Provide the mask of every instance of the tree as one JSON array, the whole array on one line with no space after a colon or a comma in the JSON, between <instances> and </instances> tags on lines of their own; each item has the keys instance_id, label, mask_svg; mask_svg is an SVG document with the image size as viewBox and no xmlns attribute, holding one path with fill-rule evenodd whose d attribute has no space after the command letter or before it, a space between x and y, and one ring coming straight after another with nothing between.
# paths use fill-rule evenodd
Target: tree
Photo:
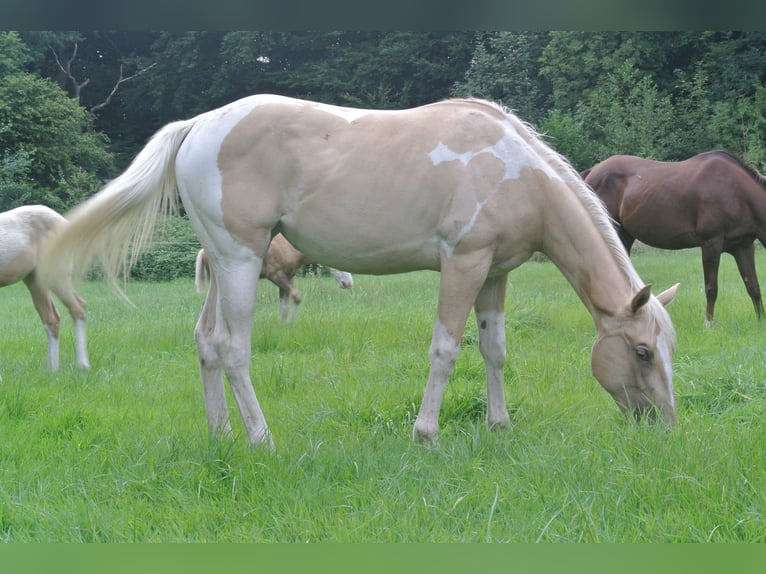
<instances>
[{"instance_id":1,"label":"tree","mask_svg":"<svg viewBox=\"0 0 766 574\"><path fill-rule=\"evenodd\" d=\"M478 97L496 101L512 109L525 120L534 123L541 120L547 107L548 95L551 89L548 83L540 74L540 57L548 36L546 32L535 33L493 32L479 35L476 40L474 53L469 67L463 80L457 82L452 89L452 95L462 97Z\"/></svg>"},{"instance_id":2,"label":"tree","mask_svg":"<svg viewBox=\"0 0 766 574\"><path fill-rule=\"evenodd\" d=\"M0 179L6 192L2 195L3 208L7 209L21 203L43 203L55 209L62 210L81 200L96 189L110 172L112 156L105 150L106 138L92 129L92 116L64 93L53 82L22 71L19 66L26 58L20 57L11 65L5 64L0 80L0 148L2 152L0 167ZM1 50L5 54L18 53L24 55L24 50L19 50L20 39L15 33L0 33L0 44L9 51Z\"/></svg>"},{"instance_id":3,"label":"tree","mask_svg":"<svg viewBox=\"0 0 766 574\"><path fill-rule=\"evenodd\" d=\"M575 112L563 112L557 109L551 110L542 122L542 129L556 149L570 160L578 170L583 170L611 155L628 154L662 160L666 159L677 146L677 136L675 118L676 112L669 96L660 92L648 75L643 75L627 62L614 72L609 74L593 88L588 97L576 107Z\"/></svg>"}]
</instances>

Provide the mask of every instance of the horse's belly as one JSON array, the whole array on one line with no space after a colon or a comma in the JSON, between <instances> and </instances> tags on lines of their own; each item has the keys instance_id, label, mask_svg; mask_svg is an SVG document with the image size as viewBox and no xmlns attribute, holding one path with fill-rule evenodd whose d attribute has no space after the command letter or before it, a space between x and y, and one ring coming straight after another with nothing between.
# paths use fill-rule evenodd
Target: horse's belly
<instances>
[{"instance_id":1,"label":"horse's belly","mask_svg":"<svg viewBox=\"0 0 766 574\"><path fill-rule=\"evenodd\" d=\"M629 235L642 242L650 246L663 249L681 249L695 247L700 244L700 238L695 229L685 228L677 223L666 225L659 224L655 225L647 224L637 225L623 222L623 226Z\"/></svg>"}]
</instances>

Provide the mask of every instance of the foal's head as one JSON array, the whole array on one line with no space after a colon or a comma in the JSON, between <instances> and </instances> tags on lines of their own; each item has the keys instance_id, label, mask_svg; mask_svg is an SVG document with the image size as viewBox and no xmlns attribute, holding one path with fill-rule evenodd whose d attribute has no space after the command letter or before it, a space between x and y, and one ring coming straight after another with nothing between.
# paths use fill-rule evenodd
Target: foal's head
<instances>
[{"instance_id":1,"label":"foal's head","mask_svg":"<svg viewBox=\"0 0 766 574\"><path fill-rule=\"evenodd\" d=\"M605 320L593 348L591 362L594 376L615 400L623 412L632 414L638 421L646 415L652 422L659 416L670 424L676 420L672 376L672 360L675 347L675 336L671 321L664 307L672 300L679 285L675 285L655 298L650 294L650 286L646 286L638 292L623 310Z\"/></svg>"}]
</instances>

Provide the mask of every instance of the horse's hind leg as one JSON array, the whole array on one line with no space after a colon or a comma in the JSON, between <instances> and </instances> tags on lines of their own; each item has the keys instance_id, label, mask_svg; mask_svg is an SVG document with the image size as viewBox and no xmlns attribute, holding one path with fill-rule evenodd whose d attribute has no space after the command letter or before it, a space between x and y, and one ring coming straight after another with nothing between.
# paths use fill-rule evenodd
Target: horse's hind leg
<instances>
[{"instance_id":1,"label":"horse's hind leg","mask_svg":"<svg viewBox=\"0 0 766 574\"><path fill-rule=\"evenodd\" d=\"M59 366L59 346L60 324L60 316L51 298L50 292L45 288L41 287L34 279L34 275L29 275L24 281L31 294L34 306L42 321L47 338L48 345L47 362L49 370L57 370Z\"/></svg>"},{"instance_id":2,"label":"horse's hind leg","mask_svg":"<svg viewBox=\"0 0 766 574\"><path fill-rule=\"evenodd\" d=\"M212 340L212 344L230 385L241 414L251 444L263 443L273 448L272 438L254 390L249 373L251 349L251 337L258 281L262 262L260 258L254 256L248 261L231 261L222 266L226 272L214 266L213 275L217 284L218 293ZM219 383L218 379L205 380L206 390L206 399L210 394L220 400L218 388ZM216 386L212 390L207 390L208 383Z\"/></svg>"},{"instance_id":3,"label":"horse's hind leg","mask_svg":"<svg viewBox=\"0 0 766 574\"><path fill-rule=\"evenodd\" d=\"M210 286L195 329L195 341L197 346L199 363L205 401L205 407L210 432L214 435L231 436L231 427L228 415L223 378L222 363L215 343L218 299L216 279L211 273L209 277Z\"/></svg>"},{"instance_id":4,"label":"horse's hind leg","mask_svg":"<svg viewBox=\"0 0 766 574\"><path fill-rule=\"evenodd\" d=\"M487 424L489 428L506 428L511 426L504 395L503 382L503 371L506 355L506 342L504 322L504 303L507 284L507 273L500 276L487 279L476 300L475 307L475 313L478 329L480 351L485 363L487 383Z\"/></svg>"},{"instance_id":5,"label":"horse's hind leg","mask_svg":"<svg viewBox=\"0 0 766 574\"><path fill-rule=\"evenodd\" d=\"M731 251L732 256L734 257L738 267L739 272L745 285L747 292L751 299L758 319L762 319L764 315L764 310L755 263L755 246L754 242L744 247Z\"/></svg>"},{"instance_id":6,"label":"horse's hind leg","mask_svg":"<svg viewBox=\"0 0 766 574\"><path fill-rule=\"evenodd\" d=\"M70 280L68 280L62 285L58 285L51 287L54 292L64 304L67 308L74 322L75 336L75 354L76 368L84 370L90 369L90 364L87 349L86 318L86 305L84 300L75 292Z\"/></svg>"}]
</instances>

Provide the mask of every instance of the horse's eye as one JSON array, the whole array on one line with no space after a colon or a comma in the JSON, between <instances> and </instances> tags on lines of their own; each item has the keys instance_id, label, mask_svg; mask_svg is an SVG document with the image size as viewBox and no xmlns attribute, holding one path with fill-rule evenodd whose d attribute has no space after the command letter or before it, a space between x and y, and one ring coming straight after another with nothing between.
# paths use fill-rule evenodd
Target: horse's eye
<instances>
[{"instance_id":1,"label":"horse's eye","mask_svg":"<svg viewBox=\"0 0 766 574\"><path fill-rule=\"evenodd\" d=\"M652 353L646 346L640 345L635 348L636 356L642 361L646 362L650 362L652 359Z\"/></svg>"}]
</instances>

